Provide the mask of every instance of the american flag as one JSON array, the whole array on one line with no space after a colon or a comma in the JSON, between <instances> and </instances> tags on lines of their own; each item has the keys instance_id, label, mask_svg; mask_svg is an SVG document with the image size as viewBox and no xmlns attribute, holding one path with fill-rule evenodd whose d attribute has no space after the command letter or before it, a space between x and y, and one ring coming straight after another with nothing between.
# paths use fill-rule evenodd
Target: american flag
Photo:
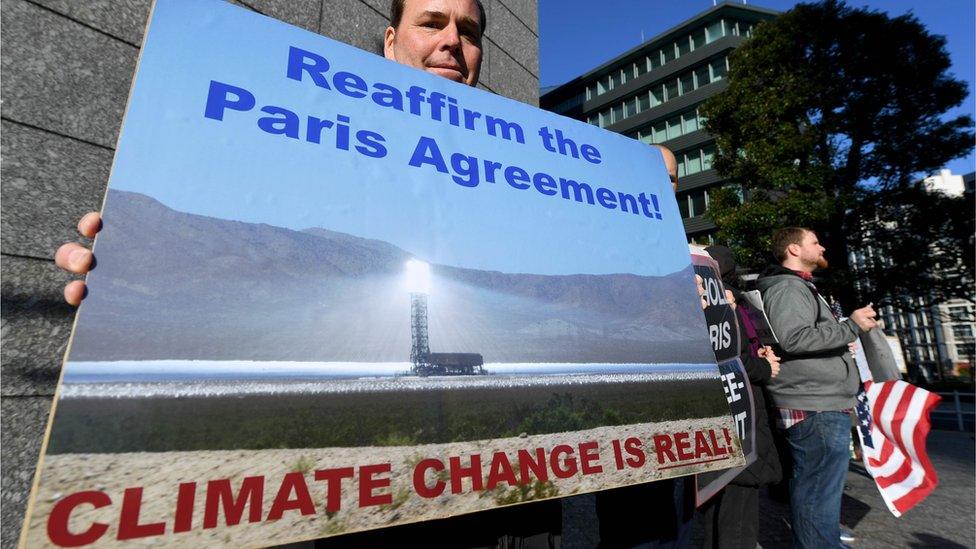
<instances>
[{"instance_id":1,"label":"american flag","mask_svg":"<svg viewBox=\"0 0 976 549\"><path fill-rule=\"evenodd\" d=\"M930 426L929 414L939 401L939 396L900 380L873 382L867 379L858 395L856 408L864 465L874 479L889 510L896 516L900 516L927 497L938 485L938 477L927 455L925 445Z\"/></svg>"}]
</instances>

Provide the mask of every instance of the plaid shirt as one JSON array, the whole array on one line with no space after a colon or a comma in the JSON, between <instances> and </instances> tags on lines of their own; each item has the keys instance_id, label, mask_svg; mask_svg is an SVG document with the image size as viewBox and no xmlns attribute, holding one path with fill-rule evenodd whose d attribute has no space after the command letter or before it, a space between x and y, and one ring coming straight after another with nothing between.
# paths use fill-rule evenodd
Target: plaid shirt
<instances>
[{"instance_id":1,"label":"plaid shirt","mask_svg":"<svg viewBox=\"0 0 976 549\"><path fill-rule=\"evenodd\" d=\"M804 420L810 412L802 410L797 410L786 408L777 408L779 414L776 420L776 424L779 429L788 429ZM841 410L841 412L849 414L854 410L850 408L848 409Z\"/></svg>"},{"instance_id":2,"label":"plaid shirt","mask_svg":"<svg viewBox=\"0 0 976 549\"><path fill-rule=\"evenodd\" d=\"M788 429L804 420L807 416L807 412L802 410L797 410L786 408L778 408L779 414L776 420L777 427L780 429Z\"/></svg>"}]
</instances>

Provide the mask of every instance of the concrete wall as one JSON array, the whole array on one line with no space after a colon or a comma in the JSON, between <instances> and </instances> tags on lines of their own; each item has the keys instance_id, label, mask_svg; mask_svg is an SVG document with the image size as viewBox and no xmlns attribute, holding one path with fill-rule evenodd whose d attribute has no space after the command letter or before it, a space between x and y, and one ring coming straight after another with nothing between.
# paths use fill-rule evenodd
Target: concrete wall
<instances>
[{"instance_id":1,"label":"concrete wall","mask_svg":"<svg viewBox=\"0 0 976 549\"><path fill-rule=\"evenodd\" d=\"M74 227L82 213L100 208L117 136L151 0L4 0L0 7L3 22L2 51L0 158L2 165L2 195L0 199L0 280L2 284L2 342L0 348L0 425L2 432L2 517L0 547L12 547L18 538L48 414L75 312L62 301L61 290L70 277L56 269L51 258L58 245L78 237ZM536 0L483 0L489 22L485 38L481 88L534 105L538 104L538 30ZM264 14L375 52L380 52L382 31L388 24L389 0L249 0L235 3Z\"/></svg>"}]
</instances>

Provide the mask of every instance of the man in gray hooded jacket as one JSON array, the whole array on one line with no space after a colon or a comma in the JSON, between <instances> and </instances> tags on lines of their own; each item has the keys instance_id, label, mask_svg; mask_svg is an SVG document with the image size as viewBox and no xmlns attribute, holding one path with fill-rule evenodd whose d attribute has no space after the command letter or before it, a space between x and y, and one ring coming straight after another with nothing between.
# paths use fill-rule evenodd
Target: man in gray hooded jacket
<instances>
[{"instance_id":1,"label":"man in gray hooded jacket","mask_svg":"<svg viewBox=\"0 0 976 549\"><path fill-rule=\"evenodd\" d=\"M785 432L795 464L790 486L794 547L835 547L840 545L840 506L849 455L850 426L849 411L853 406L860 379L848 348L861 334L875 327L875 312L870 305L856 310L845 321L838 321L812 281L812 271L827 266L824 251L813 230L791 227L777 231L773 239L773 255L781 264L767 269L757 281L771 326L779 342L782 360L780 374L767 385L768 392L778 413L778 424Z\"/></svg>"}]
</instances>

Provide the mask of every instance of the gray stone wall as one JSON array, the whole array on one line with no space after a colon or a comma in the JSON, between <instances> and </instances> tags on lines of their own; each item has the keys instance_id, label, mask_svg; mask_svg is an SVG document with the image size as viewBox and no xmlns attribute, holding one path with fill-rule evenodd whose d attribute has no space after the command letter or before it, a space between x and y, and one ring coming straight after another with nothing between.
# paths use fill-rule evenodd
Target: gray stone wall
<instances>
[{"instance_id":1,"label":"gray stone wall","mask_svg":"<svg viewBox=\"0 0 976 549\"><path fill-rule=\"evenodd\" d=\"M4 0L0 6L3 23L0 90L3 100L0 124L0 162L3 166L0 205L0 284L2 288L2 339L0 343L0 415L2 462L0 547L15 546L20 530L52 399L74 317L74 310L63 302L60 289L71 277L58 271L50 258L61 243L78 238L74 226L82 214L100 207L151 0ZM538 28L536 0L483 0L488 17L481 88L533 105L538 104ZM389 0L246 0L236 4L377 53L382 49L381 33L388 23Z\"/></svg>"}]
</instances>

